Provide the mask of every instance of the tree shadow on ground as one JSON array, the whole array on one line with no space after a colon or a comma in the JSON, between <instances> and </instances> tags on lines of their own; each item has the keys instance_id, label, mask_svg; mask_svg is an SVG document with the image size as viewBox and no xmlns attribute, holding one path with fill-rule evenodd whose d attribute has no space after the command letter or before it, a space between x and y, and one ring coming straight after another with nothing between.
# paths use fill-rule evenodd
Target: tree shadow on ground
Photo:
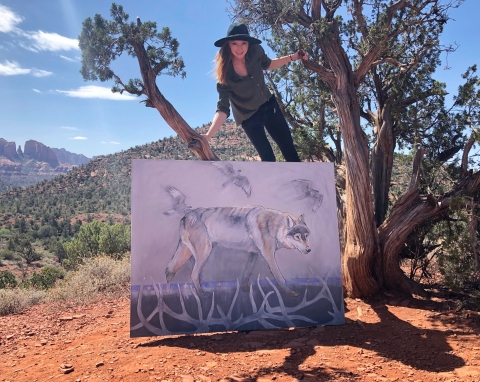
<instances>
[{"instance_id":1,"label":"tree shadow on ground","mask_svg":"<svg viewBox=\"0 0 480 382\"><path fill-rule=\"evenodd\" d=\"M255 380L261 376L274 374L294 377L299 379L323 381L332 380L350 380L360 376L341 367L341 357L350 357L350 363L354 362L360 365L368 364L373 357L381 367L392 360L415 369L428 372L448 372L465 365L464 359L452 354L452 349L447 340L448 333L435 329L419 328L406 321L400 319L392 313L384 302L376 300L371 306L381 322L368 323L357 320L348 319L345 325L324 327L287 329L249 332L228 332L211 335L197 334L163 338L146 342L139 345L145 347L163 346L182 347L208 352L215 356L243 352L255 353L258 357L258 367L236 375L237 380ZM286 356L283 362L276 361L274 350L290 349L290 354ZM328 352L328 347L343 346L341 353ZM232 363L232 375L235 367L241 368L239 364ZM424 309L420 303L417 308L413 303L413 309Z\"/></svg>"}]
</instances>

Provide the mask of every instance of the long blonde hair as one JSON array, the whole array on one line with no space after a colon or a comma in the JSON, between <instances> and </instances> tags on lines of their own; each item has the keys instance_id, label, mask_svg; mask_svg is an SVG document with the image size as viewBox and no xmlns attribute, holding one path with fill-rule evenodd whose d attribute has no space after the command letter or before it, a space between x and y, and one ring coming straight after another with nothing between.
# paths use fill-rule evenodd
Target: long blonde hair
<instances>
[{"instance_id":1,"label":"long blonde hair","mask_svg":"<svg viewBox=\"0 0 480 382\"><path fill-rule=\"evenodd\" d=\"M231 51L228 40L226 41L217 53L214 59L215 65L214 75L217 80L219 84L227 84L227 74L228 66L232 59Z\"/></svg>"}]
</instances>

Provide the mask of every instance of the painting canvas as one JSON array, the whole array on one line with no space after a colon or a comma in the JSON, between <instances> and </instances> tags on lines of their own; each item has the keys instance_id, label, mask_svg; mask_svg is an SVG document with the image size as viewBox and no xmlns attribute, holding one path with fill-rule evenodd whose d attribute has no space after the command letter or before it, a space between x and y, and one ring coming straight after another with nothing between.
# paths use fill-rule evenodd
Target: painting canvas
<instances>
[{"instance_id":1,"label":"painting canvas","mask_svg":"<svg viewBox=\"0 0 480 382\"><path fill-rule=\"evenodd\" d=\"M239 330L257 330L292 327L344 324L344 317L333 163L226 162L155 160L134 160L132 164L131 337Z\"/></svg>"}]
</instances>

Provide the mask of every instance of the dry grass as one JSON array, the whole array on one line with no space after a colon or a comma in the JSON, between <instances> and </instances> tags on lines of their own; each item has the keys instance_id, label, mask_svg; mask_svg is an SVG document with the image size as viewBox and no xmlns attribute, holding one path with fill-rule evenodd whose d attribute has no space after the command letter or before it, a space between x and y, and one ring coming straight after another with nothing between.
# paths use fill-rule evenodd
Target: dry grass
<instances>
[{"instance_id":1,"label":"dry grass","mask_svg":"<svg viewBox=\"0 0 480 382\"><path fill-rule=\"evenodd\" d=\"M77 271L67 274L65 280L57 284L49 293L49 300L53 302L66 302L74 304L86 304L100 299L124 296L129 296L130 264L130 258L127 257L121 260L115 260L105 256L90 259L80 266Z\"/></svg>"},{"instance_id":2,"label":"dry grass","mask_svg":"<svg viewBox=\"0 0 480 382\"><path fill-rule=\"evenodd\" d=\"M27 307L45 302L49 302L72 305L85 304L104 299L124 297L129 297L130 263L130 259L128 256L121 260L115 260L107 256L89 259L75 271L68 273L64 280L59 280L53 288L47 291L43 291L31 288L0 289L0 316L17 313L21 313Z\"/></svg>"},{"instance_id":3,"label":"dry grass","mask_svg":"<svg viewBox=\"0 0 480 382\"><path fill-rule=\"evenodd\" d=\"M30 306L38 304L46 300L47 292L34 289L29 289L15 288L13 289L0 289L0 316L3 316L22 312L26 308Z\"/></svg>"}]
</instances>

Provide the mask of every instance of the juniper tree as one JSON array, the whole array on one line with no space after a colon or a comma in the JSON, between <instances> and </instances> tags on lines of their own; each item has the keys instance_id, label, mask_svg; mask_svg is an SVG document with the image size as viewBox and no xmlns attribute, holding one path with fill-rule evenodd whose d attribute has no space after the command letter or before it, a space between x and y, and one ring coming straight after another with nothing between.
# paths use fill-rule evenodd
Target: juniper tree
<instances>
[{"instance_id":1,"label":"juniper tree","mask_svg":"<svg viewBox=\"0 0 480 382\"><path fill-rule=\"evenodd\" d=\"M452 48L440 46L438 37L448 19L448 10L461 4L462 0L400 0L394 1L374 0L367 3L363 0L234 0L232 10L234 16L245 21L259 34L268 31L274 50L306 49L312 60L302 63L310 72L303 76L285 69L283 75L271 78L276 92L282 94L283 105L293 124L302 129L318 126L318 138L324 146L323 158L342 158L346 171L345 194L346 203L343 263L344 286L349 294L356 297L371 295L384 286L422 295L424 291L404 275L399 266L399 254L410 236L424 224L432 224L448 214L454 198L479 193L480 174L475 172L455 177L446 190L428 188L428 176L421 175L423 170L431 171L440 168L462 150L467 157L470 149L465 131L466 118L458 118L461 114L445 107L445 88L431 77L439 63L439 53ZM389 196L394 150L399 147L410 149L414 153L410 186L392 206ZM289 88L289 81L306 86ZM334 150L326 145L329 134ZM326 123L328 115L334 123ZM340 132L340 138L331 132ZM471 94L470 100L479 95ZM461 106L457 99L454 106Z\"/></svg>"}]
</instances>

